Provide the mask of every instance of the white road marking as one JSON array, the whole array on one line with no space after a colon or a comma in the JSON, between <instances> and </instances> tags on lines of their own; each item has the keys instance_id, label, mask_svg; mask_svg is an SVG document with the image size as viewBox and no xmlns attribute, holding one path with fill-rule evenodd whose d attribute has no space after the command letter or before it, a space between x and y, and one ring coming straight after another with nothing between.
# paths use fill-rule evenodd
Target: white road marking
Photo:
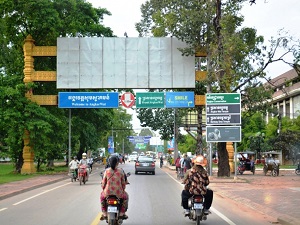
<instances>
[{"instance_id":1,"label":"white road marking","mask_svg":"<svg viewBox=\"0 0 300 225\"><path fill-rule=\"evenodd\" d=\"M0 208L0 212L5 210L9 208L2 208L1 210Z\"/></svg>"},{"instance_id":2,"label":"white road marking","mask_svg":"<svg viewBox=\"0 0 300 225\"><path fill-rule=\"evenodd\" d=\"M223 214L214 208L212 207L210 208L211 210L212 211L220 217L229 224L232 225L237 225L235 223L228 218Z\"/></svg>"},{"instance_id":3,"label":"white road marking","mask_svg":"<svg viewBox=\"0 0 300 225\"><path fill-rule=\"evenodd\" d=\"M54 188L47 190L38 194L23 200L13 204L14 206L15 204L15 206L27 201L39 196L54 190L70 184L72 183L67 183L65 184L64 184L60 186L58 186Z\"/></svg>"}]
</instances>

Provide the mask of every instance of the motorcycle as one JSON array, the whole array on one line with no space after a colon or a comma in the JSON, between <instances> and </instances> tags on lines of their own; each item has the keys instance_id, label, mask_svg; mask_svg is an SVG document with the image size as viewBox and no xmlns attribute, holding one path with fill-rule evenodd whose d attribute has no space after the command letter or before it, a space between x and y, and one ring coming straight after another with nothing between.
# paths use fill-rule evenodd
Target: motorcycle
<instances>
[{"instance_id":1,"label":"motorcycle","mask_svg":"<svg viewBox=\"0 0 300 225\"><path fill-rule=\"evenodd\" d=\"M78 170L78 177L80 185L82 185L82 183L85 184L86 182L87 180L88 182L88 171L87 171L88 169L86 165L80 165L79 169Z\"/></svg>"},{"instance_id":2,"label":"motorcycle","mask_svg":"<svg viewBox=\"0 0 300 225\"><path fill-rule=\"evenodd\" d=\"M109 196L106 198L107 212L107 221L108 225L119 225L123 223L124 218L122 218L118 215L120 215L120 210L123 203L123 200L117 197L118 196L111 195L113 196ZM128 177L132 174L128 173L125 175ZM130 184L128 181L127 184Z\"/></svg>"},{"instance_id":3,"label":"motorcycle","mask_svg":"<svg viewBox=\"0 0 300 225\"><path fill-rule=\"evenodd\" d=\"M163 161L161 160L160 160L160 167L161 169L163 165Z\"/></svg>"},{"instance_id":4,"label":"motorcycle","mask_svg":"<svg viewBox=\"0 0 300 225\"><path fill-rule=\"evenodd\" d=\"M77 174L75 169L70 169L69 175L71 178L71 182L76 181L77 178Z\"/></svg>"},{"instance_id":5,"label":"motorcycle","mask_svg":"<svg viewBox=\"0 0 300 225\"><path fill-rule=\"evenodd\" d=\"M298 175L300 175L300 163L299 161L296 169L295 168L295 173Z\"/></svg>"},{"instance_id":6,"label":"motorcycle","mask_svg":"<svg viewBox=\"0 0 300 225\"><path fill-rule=\"evenodd\" d=\"M207 218L207 214L205 214L204 209L204 203L205 199L203 195L193 195L188 201L188 205L190 209L190 213L188 216L189 219L195 221L196 221L196 225L200 225L200 221L206 220Z\"/></svg>"}]
</instances>

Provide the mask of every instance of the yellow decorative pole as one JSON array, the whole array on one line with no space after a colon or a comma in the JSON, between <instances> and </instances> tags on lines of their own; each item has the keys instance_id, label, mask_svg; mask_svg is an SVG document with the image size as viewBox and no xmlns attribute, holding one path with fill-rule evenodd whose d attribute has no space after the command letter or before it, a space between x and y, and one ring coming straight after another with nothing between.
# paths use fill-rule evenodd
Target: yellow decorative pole
<instances>
[{"instance_id":1,"label":"yellow decorative pole","mask_svg":"<svg viewBox=\"0 0 300 225\"><path fill-rule=\"evenodd\" d=\"M23 47L24 55L24 78L23 80L25 84L32 82L32 75L34 71L34 59L32 55L34 44L34 40L33 40L31 35L28 35L26 39ZM30 141L30 135L28 130L26 130L25 129L23 138L24 142L23 153L23 161L24 159L23 165L21 171L22 174L28 174L35 173L36 169L34 165L34 153L32 147L29 145ZM31 91L27 92L25 96L30 99L32 95L32 91L30 90Z\"/></svg>"},{"instance_id":2,"label":"yellow decorative pole","mask_svg":"<svg viewBox=\"0 0 300 225\"><path fill-rule=\"evenodd\" d=\"M231 142L227 142L226 145L226 150L227 148L229 162L230 170L231 173L234 173L235 169L234 158L234 150L233 143Z\"/></svg>"}]
</instances>

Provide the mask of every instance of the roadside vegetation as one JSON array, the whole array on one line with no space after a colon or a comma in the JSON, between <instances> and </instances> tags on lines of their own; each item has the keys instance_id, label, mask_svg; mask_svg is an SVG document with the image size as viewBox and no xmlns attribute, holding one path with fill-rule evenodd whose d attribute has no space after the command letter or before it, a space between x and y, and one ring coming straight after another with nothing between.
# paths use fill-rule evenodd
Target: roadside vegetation
<instances>
[{"instance_id":1,"label":"roadside vegetation","mask_svg":"<svg viewBox=\"0 0 300 225\"><path fill-rule=\"evenodd\" d=\"M0 184L8 183L10 182L19 181L27 179L38 176L45 175L51 175L61 173L66 173L68 172L68 168L67 166L60 163L49 169L44 165L45 166L42 166L40 171L34 174L22 174L15 172L15 165L12 163L0 163Z\"/></svg>"}]
</instances>

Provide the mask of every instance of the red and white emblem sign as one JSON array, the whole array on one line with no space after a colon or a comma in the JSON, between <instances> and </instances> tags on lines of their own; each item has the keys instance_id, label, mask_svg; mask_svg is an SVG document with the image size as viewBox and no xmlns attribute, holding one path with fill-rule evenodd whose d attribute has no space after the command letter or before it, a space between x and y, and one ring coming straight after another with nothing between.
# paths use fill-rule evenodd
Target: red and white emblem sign
<instances>
[{"instance_id":1,"label":"red and white emblem sign","mask_svg":"<svg viewBox=\"0 0 300 225\"><path fill-rule=\"evenodd\" d=\"M135 101L135 97L132 93L128 92L124 93L121 97L121 103L124 107L129 108L130 108L134 105Z\"/></svg>"}]
</instances>

